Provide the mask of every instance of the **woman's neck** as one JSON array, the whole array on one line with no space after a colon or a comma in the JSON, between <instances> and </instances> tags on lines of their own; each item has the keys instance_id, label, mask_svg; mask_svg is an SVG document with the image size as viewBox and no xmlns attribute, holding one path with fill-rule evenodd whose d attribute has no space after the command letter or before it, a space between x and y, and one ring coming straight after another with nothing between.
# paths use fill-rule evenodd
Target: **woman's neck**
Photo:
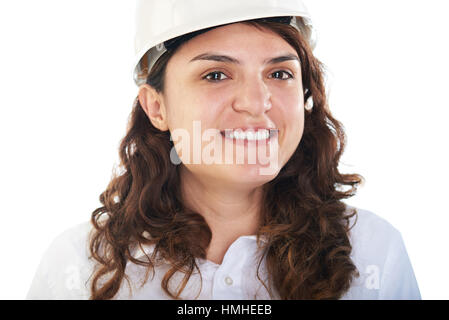
<instances>
[{"instance_id":1,"label":"woman's neck","mask_svg":"<svg viewBox=\"0 0 449 320\"><path fill-rule=\"evenodd\" d=\"M212 232L212 239L207 250L207 259L220 265L229 246L240 236L256 234L259 227L260 219L260 208L262 192L262 187L252 188L245 188L240 185L236 186L198 178L186 169L183 175L181 173L181 187L183 195L183 199L188 207L202 215L208 224Z\"/></svg>"}]
</instances>

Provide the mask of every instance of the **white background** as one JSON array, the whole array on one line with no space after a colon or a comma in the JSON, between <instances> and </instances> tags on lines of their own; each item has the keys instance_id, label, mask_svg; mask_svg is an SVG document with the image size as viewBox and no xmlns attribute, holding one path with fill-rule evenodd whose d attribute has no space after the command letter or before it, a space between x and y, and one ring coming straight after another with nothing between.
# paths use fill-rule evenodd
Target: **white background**
<instances>
[{"instance_id":1,"label":"white background","mask_svg":"<svg viewBox=\"0 0 449 320\"><path fill-rule=\"evenodd\" d=\"M137 90L132 79L134 16L134 1L90 0L64 1L0 0L0 132L1 150L0 165L2 172L0 188L1 212L0 235L1 262L0 267L0 299L24 299L41 257L53 238L67 228L89 219L92 211L100 205L98 197L106 187L118 158L118 145L125 132L127 121ZM444 0L414 1L396 0L356 1L308 0L307 4L317 29L318 43L315 54L329 69L330 106L334 116L344 124L348 138L347 148L341 166L341 171L361 173L367 182L348 203L373 212L386 219L402 233L424 299L447 299L449 260L446 246L449 242L447 196L449 176L449 154L447 150L448 82L449 63L447 5Z\"/></svg>"}]
</instances>

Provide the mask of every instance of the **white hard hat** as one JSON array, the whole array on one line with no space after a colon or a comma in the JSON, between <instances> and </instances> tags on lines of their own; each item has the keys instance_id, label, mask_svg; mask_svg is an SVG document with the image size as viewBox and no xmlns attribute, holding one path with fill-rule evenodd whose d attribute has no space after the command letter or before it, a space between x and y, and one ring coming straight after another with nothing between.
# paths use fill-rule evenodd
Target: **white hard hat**
<instances>
[{"instance_id":1,"label":"white hard hat","mask_svg":"<svg viewBox=\"0 0 449 320\"><path fill-rule=\"evenodd\" d=\"M137 85L145 83L148 74L154 64L166 50L164 42L182 35L208 28L246 20L274 17L291 17L290 24L296 27L307 41L312 49L315 47L315 37L310 17L306 8L301 0L138 0L137 6L136 23L135 48L134 79Z\"/></svg>"}]
</instances>

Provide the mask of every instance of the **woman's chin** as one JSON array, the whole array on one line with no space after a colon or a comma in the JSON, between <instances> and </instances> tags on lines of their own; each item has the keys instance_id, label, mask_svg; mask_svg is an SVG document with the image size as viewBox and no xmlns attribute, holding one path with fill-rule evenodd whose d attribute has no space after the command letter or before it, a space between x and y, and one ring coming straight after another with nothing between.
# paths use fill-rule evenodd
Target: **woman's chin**
<instances>
[{"instance_id":1,"label":"woman's chin","mask_svg":"<svg viewBox=\"0 0 449 320\"><path fill-rule=\"evenodd\" d=\"M266 183L272 180L276 177L280 170L280 169L277 165L273 165L267 164L268 165L252 164L233 164L229 165L221 165L214 168L214 175L221 176L223 180L230 181L241 184L248 184L261 185Z\"/></svg>"}]
</instances>

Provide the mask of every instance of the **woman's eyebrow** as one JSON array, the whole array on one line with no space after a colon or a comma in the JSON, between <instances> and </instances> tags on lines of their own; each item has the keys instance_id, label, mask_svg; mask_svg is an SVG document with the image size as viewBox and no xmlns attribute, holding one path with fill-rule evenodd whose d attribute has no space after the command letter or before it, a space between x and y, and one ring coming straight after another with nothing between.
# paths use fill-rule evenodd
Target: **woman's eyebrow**
<instances>
[{"instance_id":1,"label":"woman's eyebrow","mask_svg":"<svg viewBox=\"0 0 449 320\"><path fill-rule=\"evenodd\" d=\"M221 62L226 62L230 63L241 64L242 63L238 60L232 57L225 55L216 54L210 53L204 53L197 56L190 60L190 62L202 60L216 61ZM298 57L296 55L292 54L287 54L276 57L267 59L263 63L265 64L273 64L291 60L295 60L299 62L300 61Z\"/></svg>"}]
</instances>

